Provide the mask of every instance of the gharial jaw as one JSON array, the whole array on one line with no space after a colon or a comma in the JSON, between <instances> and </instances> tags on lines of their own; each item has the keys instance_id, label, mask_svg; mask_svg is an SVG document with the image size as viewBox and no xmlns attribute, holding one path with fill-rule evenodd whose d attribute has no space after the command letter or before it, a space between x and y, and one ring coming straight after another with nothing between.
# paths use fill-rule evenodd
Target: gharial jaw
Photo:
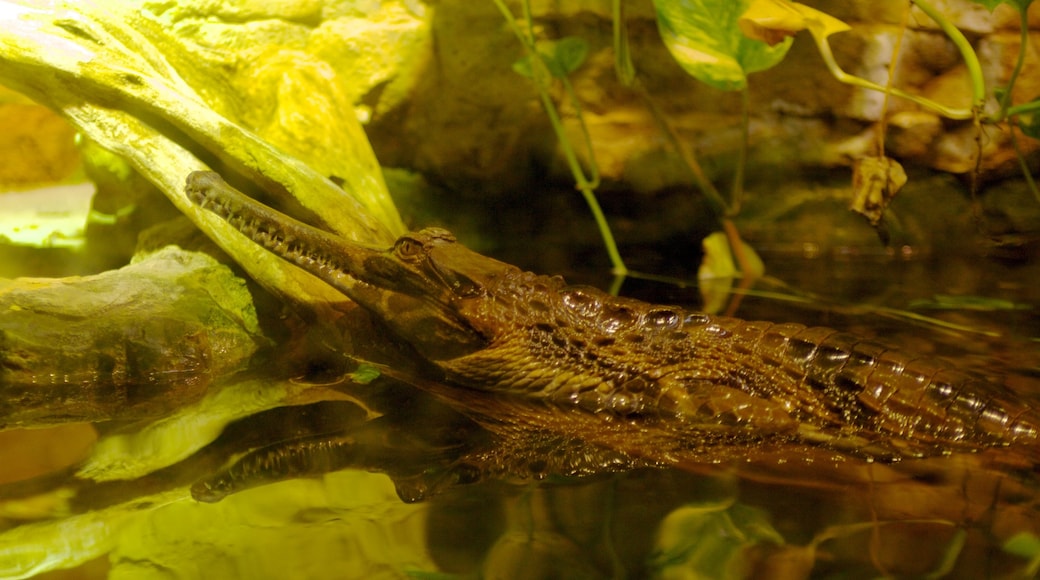
<instances>
[{"instance_id":1,"label":"gharial jaw","mask_svg":"<svg viewBox=\"0 0 1040 580\"><path fill-rule=\"evenodd\" d=\"M194 172L187 177L186 193L193 202L218 216L259 245L321 279L374 314L430 361L456 357L483 348L487 342L458 312L456 302L467 294L480 291L468 277L433 265L429 255L445 253L445 248L480 258L494 268L505 265L470 251L457 243L451 234L441 229L431 228L402 236L391 248L375 248L356 243L304 223L259 203L233 188L214 172ZM479 274L481 264L469 264L475 275Z\"/></svg>"}]
</instances>

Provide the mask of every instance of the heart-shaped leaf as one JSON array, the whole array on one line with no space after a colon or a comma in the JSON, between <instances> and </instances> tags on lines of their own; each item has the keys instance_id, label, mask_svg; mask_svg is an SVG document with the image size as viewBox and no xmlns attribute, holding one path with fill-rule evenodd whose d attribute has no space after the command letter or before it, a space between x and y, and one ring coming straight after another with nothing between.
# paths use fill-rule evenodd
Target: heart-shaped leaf
<instances>
[{"instance_id":1,"label":"heart-shaped leaf","mask_svg":"<svg viewBox=\"0 0 1040 580\"><path fill-rule=\"evenodd\" d=\"M819 40L838 32L849 30L849 26L843 22L824 13L799 3L786 0L753 0L748 8L738 20L738 24L746 36L767 42L772 46L806 28Z\"/></svg>"},{"instance_id":2,"label":"heart-shaped leaf","mask_svg":"<svg viewBox=\"0 0 1040 580\"><path fill-rule=\"evenodd\" d=\"M538 53L551 75L556 78L562 78L577 70L583 64L588 52L588 43L581 38L572 36L564 38L554 42L540 43ZM527 55L512 64L513 71L528 78L533 78L533 71L530 55Z\"/></svg>"},{"instance_id":3,"label":"heart-shaped leaf","mask_svg":"<svg viewBox=\"0 0 1040 580\"><path fill-rule=\"evenodd\" d=\"M750 4L751 0L654 0L660 34L671 54L685 71L704 83L723 90L740 90L746 87L748 74L770 68L782 60L790 46L792 40L786 39L773 46L745 36L738 25L738 20Z\"/></svg>"}]
</instances>

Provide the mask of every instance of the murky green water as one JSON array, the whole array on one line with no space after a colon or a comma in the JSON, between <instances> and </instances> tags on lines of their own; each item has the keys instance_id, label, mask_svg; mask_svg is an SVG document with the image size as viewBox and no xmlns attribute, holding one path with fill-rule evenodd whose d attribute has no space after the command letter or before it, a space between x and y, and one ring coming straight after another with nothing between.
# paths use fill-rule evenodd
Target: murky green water
<instances>
[{"instance_id":1,"label":"murky green water","mask_svg":"<svg viewBox=\"0 0 1040 580\"><path fill-rule=\"evenodd\" d=\"M5 486L0 539L0 572L29 574L57 559L74 568L66 577L295 578L432 577L549 578L643 577L870 578L881 576L1020 577L1035 568L1040 527L1040 480L1035 465L1007 466L997 452L883 464L793 452L770 462L705 464L536 481L498 480L451 486L437 472L437 454L463 437L480 437L480 430L410 387L377 384L311 391L280 411L248 413L211 446L224 455L198 451L172 466L128 482L83 485L67 472L35 485L32 501L14 500L25 488ZM783 230L748 226L748 238L761 249L769 278L744 292L734 313L745 318L824 325L887 341L907 350L953 359L964 368L1002 379L1025 400L1040 401L1040 264L1028 239L1011 254L995 251L977 231L961 230L975 241L955 246L931 239L900 245L889 251L863 240L828 244L834 229ZM289 472L332 472L254 487L213 503L198 503L187 494L191 484L219 472L229 453L299 438L378 449L386 455L345 455L339 459L364 468L341 470L324 455L274 455ZM268 389L338 380L336 358L308 362L292 381L277 382L286 369L275 365L266 377L262 359L245 388ZM622 293L647 300L698 307L701 299L696 287L631 279L622 286ZM93 435L74 430L4 434L7 450L43 440L41 450L83 446ZM653 264L682 251L660 245L628 247L634 263ZM526 266L540 269L566 252L550 246L528 245ZM589 269L574 268L573 278L607 285L609 280L593 258ZM130 457L141 458L153 452L132 437L121 443ZM302 353L326 352L331 337L311 336ZM203 423L185 423L185 442L203 436ZM126 425L102 425L103 439L112 439ZM398 495L430 495L418 503L403 503ZM268 308L269 324L283 324L277 308ZM55 467L75 461L78 452L52 461ZM397 486L385 475L368 470L395 472ZM46 472L46 464L19 473Z\"/></svg>"}]
</instances>

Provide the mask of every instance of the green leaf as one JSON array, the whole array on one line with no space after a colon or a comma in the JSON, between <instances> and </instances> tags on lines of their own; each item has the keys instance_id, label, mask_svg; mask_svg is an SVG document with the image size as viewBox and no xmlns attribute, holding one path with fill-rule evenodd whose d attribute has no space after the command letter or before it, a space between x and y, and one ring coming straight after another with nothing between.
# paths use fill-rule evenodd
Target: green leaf
<instances>
[{"instance_id":1,"label":"green leaf","mask_svg":"<svg viewBox=\"0 0 1040 580\"><path fill-rule=\"evenodd\" d=\"M1040 139L1040 115L1034 114L1029 116L1028 121L1020 121L1019 126L1023 134L1035 139Z\"/></svg>"},{"instance_id":2,"label":"green leaf","mask_svg":"<svg viewBox=\"0 0 1040 580\"><path fill-rule=\"evenodd\" d=\"M751 38L760 40L772 46L802 30L808 29L819 43L833 34L849 30L849 26L844 22L832 17L825 13L799 3L786 0L752 0L748 9L738 20L738 25L744 34Z\"/></svg>"},{"instance_id":3,"label":"green leaf","mask_svg":"<svg viewBox=\"0 0 1040 580\"><path fill-rule=\"evenodd\" d=\"M512 65L512 70L518 74L526 78L533 78L533 70L531 64L531 59L530 55L525 55L525 56L516 61Z\"/></svg>"},{"instance_id":4,"label":"green leaf","mask_svg":"<svg viewBox=\"0 0 1040 580\"><path fill-rule=\"evenodd\" d=\"M752 271L744 273L740 272L734 259L729 239L724 232L713 232L702 241L704 255L698 271L698 280L703 302L703 310L712 313L720 312L726 305L735 279L743 275L758 277L764 275L764 265L760 258L751 247L742 241L742 249Z\"/></svg>"},{"instance_id":5,"label":"green leaf","mask_svg":"<svg viewBox=\"0 0 1040 580\"><path fill-rule=\"evenodd\" d=\"M1035 139L1040 139L1040 111L1033 109L1027 113L1018 115L1018 125L1020 129L1025 135ZM1039 97L1029 103L1040 103L1040 97Z\"/></svg>"},{"instance_id":6,"label":"green leaf","mask_svg":"<svg viewBox=\"0 0 1040 580\"><path fill-rule=\"evenodd\" d=\"M1034 0L973 0L978 4L982 5L992 12L1000 4L1005 3L1024 13L1032 2Z\"/></svg>"},{"instance_id":7,"label":"green leaf","mask_svg":"<svg viewBox=\"0 0 1040 580\"><path fill-rule=\"evenodd\" d=\"M1025 558L1035 558L1040 556L1040 538L1028 532L1020 532L1007 540L1002 547L1005 552Z\"/></svg>"},{"instance_id":8,"label":"green leaf","mask_svg":"<svg viewBox=\"0 0 1040 580\"><path fill-rule=\"evenodd\" d=\"M559 40L555 44L553 48L553 59L564 74L564 76L577 70L583 64L588 53L588 43L579 37L570 36Z\"/></svg>"},{"instance_id":9,"label":"green leaf","mask_svg":"<svg viewBox=\"0 0 1040 580\"><path fill-rule=\"evenodd\" d=\"M1029 562L1017 577L1036 577L1040 570L1040 537L1030 532L1019 532L1007 540L1003 544L1002 548L1006 553L1013 554L1028 560Z\"/></svg>"},{"instance_id":10,"label":"green leaf","mask_svg":"<svg viewBox=\"0 0 1040 580\"><path fill-rule=\"evenodd\" d=\"M752 0L654 0L660 34L671 54L687 73L705 83L722 90L743 90L747 85L747 75L777 65L784 57L793 40L788 38L774 46L745 37L737 22Z\"/></svg>"},{"instance_id":11,"label":"green leaf","mask_svg":"<svg viewBox=\"0 0 1040 580\"><path fill-rule=\"evenodd\" d=\"M353 382L364 385L369 384L380 376L380 372L378 368L370 364L362 363L357 367L359 368L349 375Z\"/></svg>"},{"instance_id":12,"label":"green leaf","mask_svg":"<svg viewBox=\"0 0 1040 580\"><path fill-rule=\"evenodd\" d=\"M539 44L538 54L551 75L556 78L563 78L578 69L583 64L588 52L588 45L583 39L576 37L566 37L557 41ZM512 68L515 72L527 78L533 78L533 71L530 53L513 63Z\"/></svg>"},{"instance_id":13,"label":"green leaf","mask_svg":"<svg viewBox=\"0 0 1040 580\"><path fill-rule=\"evenodd\" d=\"M784 544L784 539L769 522L768 515L763 511L737 503L722 502L687 505L672 512L661 523L656 535L655 548L649 564L656 577L674 578L730 578L747 577L755 549L762 546L779 546Z\"/></svg>"}]
</instances>

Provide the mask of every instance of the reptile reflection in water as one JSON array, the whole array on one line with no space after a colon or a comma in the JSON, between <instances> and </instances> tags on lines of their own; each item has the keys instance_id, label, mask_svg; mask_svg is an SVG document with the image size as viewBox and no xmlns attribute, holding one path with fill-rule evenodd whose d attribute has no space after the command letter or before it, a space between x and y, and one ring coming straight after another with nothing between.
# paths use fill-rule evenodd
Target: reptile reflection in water
<instances>
[{"instance_id":1,"label":"reptile reflection in water","mask_svg":"<svg viewBox=\"0 0 1040 580\"><path fill-rule=\"evenodd\" d=\"M198 205L217 214L260 245L317 276L370 312L441 374L425 386L503 438L524 439L524 433L556 433L561 441L582 441L596 461L611 468L627 465L664 464L744 458L766 448L801 448L884 461L1002 448L1032 467L1040 457L1040 414L999 385L945 364L827 328L738 320L610 296L593 288L567 286L561 278L536 275L468 250L446 230L431 228L402 236L391 248L369 248L307 225L258 203L230 187L214 172L196 172L187 177L187 195Z\"/></svg>"}]
</instances>

